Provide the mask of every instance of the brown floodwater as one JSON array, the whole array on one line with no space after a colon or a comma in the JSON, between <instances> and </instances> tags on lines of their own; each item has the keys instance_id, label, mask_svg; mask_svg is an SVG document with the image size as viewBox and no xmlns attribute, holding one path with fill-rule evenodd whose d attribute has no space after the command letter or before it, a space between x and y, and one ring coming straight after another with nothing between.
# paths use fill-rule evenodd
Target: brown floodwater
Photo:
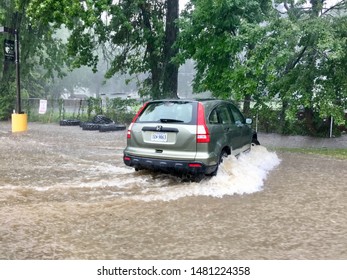
<instances>
[{"instance_id":1,"label":"brown floodwater","mask_svg":"<svg viewBox=\"0 0 347 280\"><path fill-rule=\"evenodd\" d=\"M292 138L262 134L258 137L263 146L253 147L252 151L238 158L227 158L216 177L204 179L201 183L187 182L173 176L145 171L137 172L123 164L122 157L126 136L126 131L101 133L96 131L83 131L78 127L63 127L53 124L29 123L28 132L11 134L10 122L0 122L0 259L236 259L347 259L347 160L341 160L315 155L275 151L277 146L286 146L313 143L304 138ZM340 147L347 147L346 138L316 141L321 146L330 146L334 140Z\"/></svg>"}]
</instances>

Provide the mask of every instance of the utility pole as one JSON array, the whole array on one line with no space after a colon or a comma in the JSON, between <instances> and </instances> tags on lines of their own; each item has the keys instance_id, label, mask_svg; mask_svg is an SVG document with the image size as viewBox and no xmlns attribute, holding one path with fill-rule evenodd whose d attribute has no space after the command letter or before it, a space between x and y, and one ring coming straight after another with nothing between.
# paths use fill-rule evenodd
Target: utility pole
<instances>
[{"instance_id":1,"label":"utility pole","mask_svg":"<svg viewBox=\"0 0 347 280\"><path fill-rule=\"evenodd\" d=\"M19 40L19 30L6 27L0 26L0 33L7 33L15 36L14 46L12 45L14 41L6 40L4 41L5 47L5 59L13 61L14 59L16 66L16 90L17 94L16 101L16 107L15 111L12 115L12 132L19 132L27 130L27 114L24 114L21 109L21 103L20 80L20 60L19 45L20 47ZM14 55L13 53L14 50Z\"/></svg>"},{"instance_id":2,"label":"utility pole","mask_svg":"<svg viewBox=\"0 0 347 280\"><path fill-rule=\"evenodd\" d=\"M20 81L20 61L19 48L19 33L18 29L16 29L14 30L15 40L15 44L16 48L15 55L16 75L16 90L17 94L16 111L17 114L22 114L21 107L21 100Z\"/></svg>"}]
</instances>

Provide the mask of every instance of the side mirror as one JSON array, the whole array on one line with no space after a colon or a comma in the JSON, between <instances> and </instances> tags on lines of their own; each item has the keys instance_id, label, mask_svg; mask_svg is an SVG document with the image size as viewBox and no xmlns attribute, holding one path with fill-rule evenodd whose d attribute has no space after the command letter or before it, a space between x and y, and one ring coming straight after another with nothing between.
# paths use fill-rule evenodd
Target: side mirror
<instances>
[{"instance_id":1,"label":"side mirror","mask_svg":"<svg viewBox=\"0 0 347 280\"><path fill-rule=\"evenodd\" d=\"M253 121L252 120L251 118L246 118L246 124L251 125Z\"/></svg>"}]
</instances>

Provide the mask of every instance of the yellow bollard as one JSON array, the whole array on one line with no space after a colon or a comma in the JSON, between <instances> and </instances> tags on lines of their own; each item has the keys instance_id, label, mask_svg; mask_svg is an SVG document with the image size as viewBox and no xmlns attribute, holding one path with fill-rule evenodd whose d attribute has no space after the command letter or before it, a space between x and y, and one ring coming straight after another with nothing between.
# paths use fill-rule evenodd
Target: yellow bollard
<instances>
[{"instance_id":1,"label":"yellow bollard","mask_svg":"<svg viewBox=\"0 0 347 280\"><path fill-rule=\"evenodd\" d=\"M27 114L19 114L13 113L12 116L12 132L20 132L27 131Z\"/></svg>"}]
</instances>

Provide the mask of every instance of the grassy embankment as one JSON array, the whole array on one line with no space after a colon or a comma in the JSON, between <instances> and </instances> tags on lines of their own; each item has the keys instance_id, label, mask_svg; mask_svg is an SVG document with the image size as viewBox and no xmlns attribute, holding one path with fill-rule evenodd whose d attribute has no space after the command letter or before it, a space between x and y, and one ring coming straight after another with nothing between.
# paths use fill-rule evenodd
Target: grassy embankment
<instances>
[{"instance_id":1,"label":"grassy embankment","mask_svg":"<svg viewBox=\"0 0 347 280\"><path fill-rule=\"evenodd\" d=\"M327 148L276 148L277 151L293 152L297 153L312 154L316 154L324 156L332 157L334 158L347 160L347 149L337 149L331 148L333 149Z\"/></svg>"}]
</instances>

